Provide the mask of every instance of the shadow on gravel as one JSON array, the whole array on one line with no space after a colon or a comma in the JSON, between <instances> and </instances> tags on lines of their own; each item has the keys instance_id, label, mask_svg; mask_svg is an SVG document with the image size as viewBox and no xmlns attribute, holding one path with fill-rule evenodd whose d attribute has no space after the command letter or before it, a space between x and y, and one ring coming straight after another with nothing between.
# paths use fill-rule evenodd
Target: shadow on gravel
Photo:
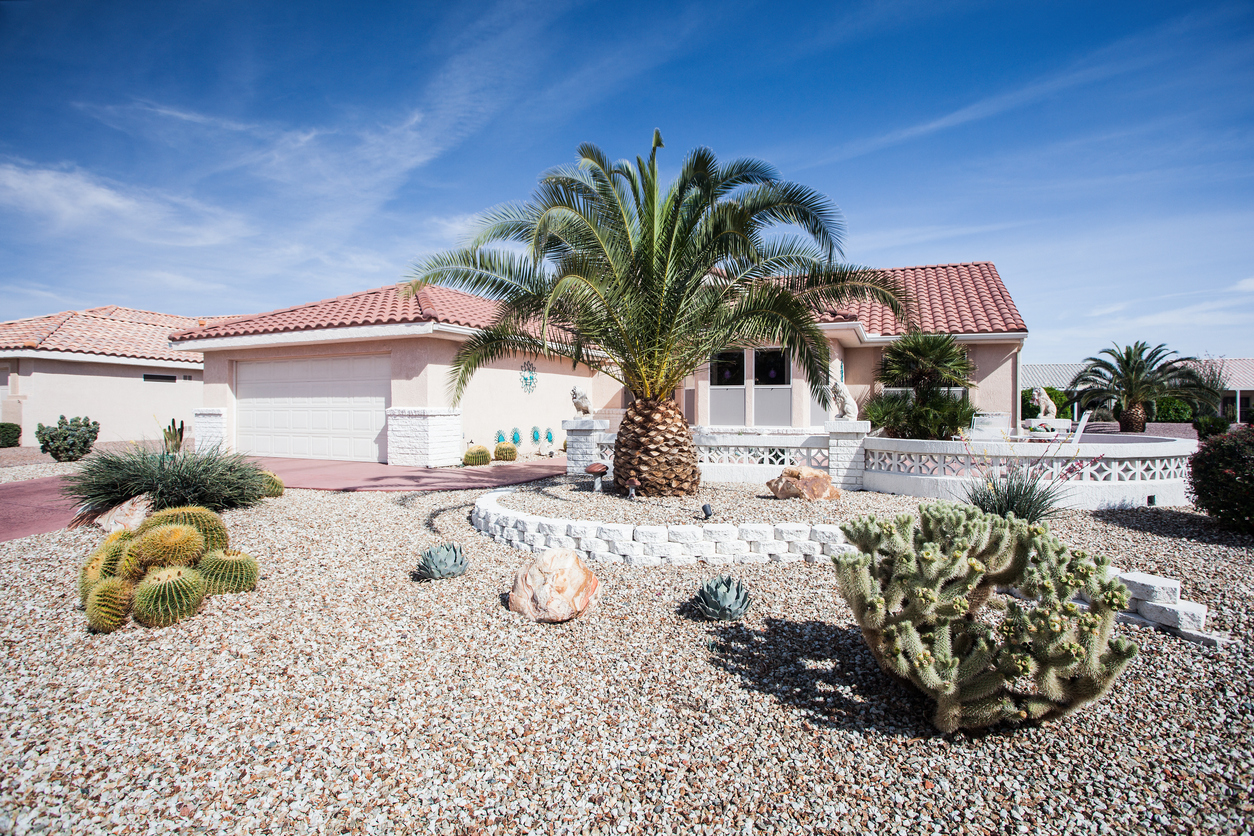
<instances>
[{"instance_id":1,"label":"shadow on gravel","mask_svg":"<svg viewBox=\"0 0 1254 836\"><path fill-rule=\"evenodd\" d=\"M468 520L474 505L473 500L455 505L451 505L435 509L427 514L423 524L426 529L437 534L443 534L436 524L439 517L449 514L454 514L455 518ZM408 493L396 498L395 503L400 506L409 509L416 503L425 499L429 498L429 494L415 493Z\"/></svg>"},{"instance_id":2,"label":"shadow on gravel","mask_svg":"<svg viewBox=\"0 0 1254 836\"><path fill-rule=\"evenodd\" d=\"M1149 508L1139 507L1132 509L1095 510L1090 512L1096 520L1118 527L1169 538L1182 538L1221 545L1243 548L1254 547L1254 537L1227 530L1221 527L1208 517L1201 514L1165 508Z\"/></svg>"},{"instance_id":3,"label":"shadow on gravel","mask_svg":"<svg viewBox=\"0 0 1254 836\"><path fill-rule=\"evenodd\" d=\"M764 627L757 631L736 623L715 627L712 640L713 664L738 677L744 686L810 713L813 722L839 728L927 738L940 735L926 720L932 709L929 700L912 689L891 679L879 669L856 626L841 627L818 621L797 622L768 617Z\"/></svg>"}]
</instances>

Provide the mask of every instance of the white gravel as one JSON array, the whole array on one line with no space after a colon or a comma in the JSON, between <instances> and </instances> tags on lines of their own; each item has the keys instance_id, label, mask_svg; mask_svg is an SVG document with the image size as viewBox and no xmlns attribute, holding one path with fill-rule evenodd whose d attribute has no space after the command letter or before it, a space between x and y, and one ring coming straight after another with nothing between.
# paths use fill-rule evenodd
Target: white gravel
<instances>
[{"instance_id":1,"label":"white gravel","mask_svg":"<svg viewBox=\"0 0 1254 836\"><path fill-rule=\"evenodd\" d=\"M607 590L597 615L568 625L539 626L507 611L500 600L523 556L474 533L465 518L477 492L430 494L292 492L261 507L226 515L235 544L259 557L264 577L255 593L212 598L198 616L170 628L91 635L77 606L76 569L100 534L64 531L0 544L0 649L0 832L217 833L948 833L1248 833L1254 818L1254 655L1254 540L1221 534L1191 512L1163 509L1107 516L1071 514L1056 527L1085 543L1100 544L1123 566L1186 575L1186 587L1238 640L1223 650L1203 648L1153 631L1119 627L1141 644L1141 653L1107 700L1071 718L1040 727L942 738L925 722L925 702L878 672L836 590L830 565L736 566L756 598L744 623L724 627L688 619L680 610L709 567L653 569L597 565ZM473 565L462 578L424 585L409 579L417 550L449 538L462 542ZM872 495L846 495L850 511L886 500Z\"/></svg>"},{"instance_id":2,"label":"white gravel","mask_svg":"<svg viewBox=\"0 0 1254 836\"><path fill-rule=\"evenodd\" d=\"M80 466L79 462L47 463L24 465L18 465L0 468L0 484L46 477L67 475L76 471Z\"/></svg>"}]
</instances>

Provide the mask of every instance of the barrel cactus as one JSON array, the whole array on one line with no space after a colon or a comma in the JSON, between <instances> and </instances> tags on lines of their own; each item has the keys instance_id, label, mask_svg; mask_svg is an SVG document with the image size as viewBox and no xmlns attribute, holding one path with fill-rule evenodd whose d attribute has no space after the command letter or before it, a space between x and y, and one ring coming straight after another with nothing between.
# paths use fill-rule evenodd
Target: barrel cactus
<instances>
[{"instance_id":1,"label":"barrel cactus","mask_svg":"<svg viewBox=\"0 0 1254 836\"><path fill-rule=\"evenodd\" d=\"M463 460L463 464L467 466L481 466L489 464L491 460L491 454L485 445L474 445L469 448L464 455Z\"/></svg>"},{"instance_id":2,"label":"barrel cactus","mask_svg":"<svg viewBox=\"0 0 1254 836\"><path fill-rule=\"evenodd\" d=\"M285 485L281 478L276 474L270 471L262 471L263 481L263 496L272 498L282 496L285 490Z\"/></svg>"},{"instance_id":3,"label":"barrel cactus","mask_svg":"<svg viewBox=\"0 0 1254 836\"><path fill-rule=\"evenodd\" d=\"M695 607L702 615L711 620L724 621L738 620L743 617L752 600L741 581L728 576L720 576L706 581L699 590L693 601Z\"/></svg>"},{"instance_id":4,"label":"barrel cactus","mask_svg":"<svg viewBox=\"0 0 1254 836\"><path fill-rule=\"evenodd\" d=\"M104 577L102 567L105 559L104 555L98 552L94 552L82 567L79 576L79 586L80 602L85 605L91 591Z\"/></svg>"},{"instance_id":5,"label":"barrel cactus","mask_svg":"<svg viewBox=\"0 0 1254 836\"><path fill-rule=\"evenodd\" d=\"M133 532L125 530L119 530L108 535L99 547L93 552L91 556L102 555L103 559L101 570L102 577L109 577L117 575L118 566L135 536Z\"/></svg>"},{"instance_id":6,"label":"barrel cactus","mask_svg":"<svg viewBox=\"0 0 1254 836\"><path fill-rule=\"evenodd\" d=\"M858 551L833 557L840 588L875 659L886 672L913 685L936 702L932 723L943 732L1062 717L1104 696L1137 652L1135 643L1111 636L1116 614L1128 604L1127 588L1109 573L1109 559L1066 548L1044 525L986 514L971 506L942 502L920 505L918 522L908 513L888 522L865 516L841 526L848 540ZM1005 608L988 606L998 587L1013 587L1022 600L997 601ZM1079 593L1090 602L1087 608L1072 600Z\"/></svg>"},{"instance_id":7,"label":"barrel cactus","mask_svg":"<svg viewBox=\"0 0 1254 836\"><path fill-rule=\"evenodd\" d=\"M192 526L200 533L204 541L204 549L209 551L224 550L229 544L227 529L220 515L206 508L198 506L182 506L162 510L155 513L143 522L136 531L136 535L142 535L158 526L169 524L178 524Z\"/></svg>"},{"instance_id":8,"label":"barrel cactus","mask_svg":"<svg viewBox=\"0 0 1254 836\"><path fill-rule=\"evenodd\" d=\"M259 566L254 558L241 551L229 549L225 551L207 552L197 565L197 571L205 582L207 595L236 593L250 591L256 587L259 574Z\"/></svg>"},{"instance_id":9,"label":"barrel cactus","mask_svg":"<svg viewBox=\"0 0 1254 836\"><path fill-rule=\"evenodd\" d=\"M168 626L194 614L201 604L206 594L206 584L198 572L185 566L170 566L149 570L135 590L133 610L135 620L147 627L161 627Z\"/></svg>"},{"instance_id":10,"label":"barrel cactus","mask_svg":"<svg viewBox=\"0 0 1254 836\"><path fill-rule=\"evenodd\" d=\"M94 585L86 600L85 607L89 626L96 632L110 633L125 625L131 611L133 598L133 590L131 584L121 578L110 577L103 579Z\"/></svg>"},{"instance_id":11,"label":"barrel cactus","mask_svg":"<svg viewBox=\"0 0 1254 836\"><path fill-rule=\"evenodd\" d=\"M193 567L205 552L204 539L196 529L189 525L175 524L165 524L151 528L133 541L118 566L118 574L132 581L140 580L148 570L155 567L184 566Z\"/></svg>"},{"instance_id":12,"label":"barrel cactus","mask_svg":"<svg viewBox=\"0 0 1254 836\"><path fill-rule=\"evenodd\" d=\"M494 458L499 461L514 461L517 457L517 449L516 445L510 442L501 442L495 446L494 454Z\"/></svg>"},{"instance_id":13,"label":"barrel cactus","mask_svg":"<svg viewBox=\"0 0 1254 836\"><path fill-rule=\"evenodd\" d=\"M430 548L424 551L413 574L415 579L425 581L451 578L463 574L468 567L468 562L463 555L460 545L450 542L442 545Z\"/></svg>"}]
</instances>

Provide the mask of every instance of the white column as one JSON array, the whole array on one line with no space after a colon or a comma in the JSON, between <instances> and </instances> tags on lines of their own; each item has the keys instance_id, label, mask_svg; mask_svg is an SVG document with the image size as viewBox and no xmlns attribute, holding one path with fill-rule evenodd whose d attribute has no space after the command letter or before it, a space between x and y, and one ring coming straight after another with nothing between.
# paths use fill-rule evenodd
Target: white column
<instances>
[{"instance_id":1,"label":"white column","mask_svg":"<svg viewBox=\"0 0 1254 836\"><path fill-rule=\"evenodd\" d=\"M462 462L461 410L454 408L424 407L394 407L386 409L387 423L387 464L394 465L429 467L451 466Z\"/></svg>"},{"instance_id":2,"label":"white column","mask_svg":"<svg viewBox=\"0 0 1254 836\"><path fill-rule=\"evenodd\" d=\"M581 419L564 420L561 425L566 437L567 475L583 475L586 467L601 460L598 447L609 425L609 421L594 419ZM606 462L612 475L613 462Z\"/></svg>"},{"instance_id":3,"label":"white column","mask_svg":"<svg viewBox=\"0 0 1254 836\"><path fill-rule=\"evenodd\" d=\"M192 429L195 442L195 451L201 452L216 448L224 450L229 449L229 442L227 436L227 422L226 418L227 410L223 408L202 407L193 409L193 425Z\"/></svg>"},{"instance_id":4,"label":"white column","mask_svg":"<svg viewBox=\"0 0 1254 836\"><path fill-rule=\"evenodd\" d=\"M829 435L829 472L833 485L842 490L863 490L864 454L862 447L863 440L871 430L870 421L837 420L826 422L824 426Z\"/></svg>"}]
</instances>

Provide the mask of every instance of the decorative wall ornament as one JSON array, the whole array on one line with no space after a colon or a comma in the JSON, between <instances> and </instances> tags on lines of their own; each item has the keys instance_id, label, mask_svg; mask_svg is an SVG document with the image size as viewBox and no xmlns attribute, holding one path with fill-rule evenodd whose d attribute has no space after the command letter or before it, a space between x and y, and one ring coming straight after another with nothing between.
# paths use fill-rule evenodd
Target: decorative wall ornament
<instances>
[{"instance_id":1,"label":"decorative wall ornament","mask_svg":"<svg viewBox=\"0 0 1254 836\"><path fill-rule=\"evenodd\" d=\"M541 440L541 431L538 426L534 426L531 430L531 440L534 445L539 445Z\"/></svg>"},{"instance_id":2,"label":"decorative wall ornament","mask_svg":"<svg viewBox=\"0 0 1254 836\"><path fill-rule=\"evenodd\" d=\"M503 430L498 430L495 437L495 443L499 444L506 441L506 436Z\"/></svg>"},{"instance_id":3,"label":"decorative wall ornament","mask_svg":"<svg viewBox=\"0 0 1254 836\"><path fill-rule=\"evenodd\" d=\"M548 444L552 445L554 442L554 434L552 428L546 428L545 433L545 439Z\"/></svg>"},{"instance_id":4,"label":"decorative wall ornament","mask_svg":"<svg viewBox=\"0 0 1254 836\"><path fill-rule=\"evenodd\" d=\"M522 389L527 393L531 393L535 391L537 383L537 371L535 366L531 361L527 360L522 363L520 375Z\"/></svg>"},{"instance_id":5,"label":"decorative wall ornament","mask_svg":"<svg viewBox=\"0 0 1254 836\"><path fill-rule=\"evenodd\" d=\"M510 435L510 439L516 447L521 443L522 437L519 429L516 426L512 431Z\"/></svg>"}]
</instances>

